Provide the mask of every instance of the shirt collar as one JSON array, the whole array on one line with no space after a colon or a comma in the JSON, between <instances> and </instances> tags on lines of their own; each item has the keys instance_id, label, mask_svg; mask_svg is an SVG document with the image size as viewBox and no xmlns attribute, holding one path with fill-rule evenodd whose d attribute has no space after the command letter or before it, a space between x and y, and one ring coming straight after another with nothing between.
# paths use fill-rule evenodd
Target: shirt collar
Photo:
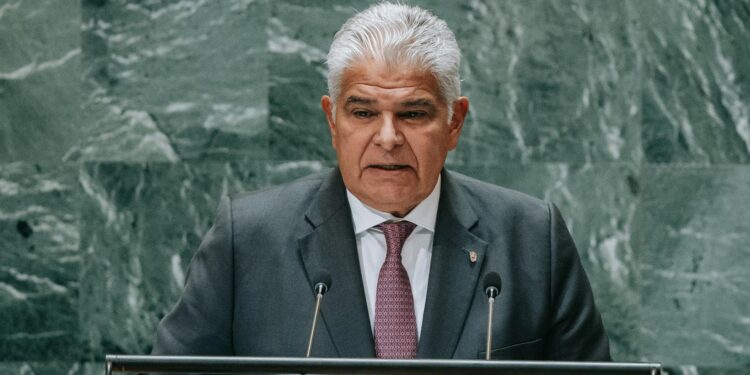
<instances>
[{"instance_id":1,"label":"shirt collar","mask_svg":"<svg viewBox=\"0 0 750 375\"><path fill-rule=\"evenodd\" d=\"M434 233L441 186L441 175L440 175L432 192L403 218L396 217L389 213L377 210L368 206L363 203L347 189L347 196L352 215L355 232L355 234L360 234L377 225L390 220L395 221L405 220L413 223L420 227L428 230Z\"/></svg>"}]
</instances>

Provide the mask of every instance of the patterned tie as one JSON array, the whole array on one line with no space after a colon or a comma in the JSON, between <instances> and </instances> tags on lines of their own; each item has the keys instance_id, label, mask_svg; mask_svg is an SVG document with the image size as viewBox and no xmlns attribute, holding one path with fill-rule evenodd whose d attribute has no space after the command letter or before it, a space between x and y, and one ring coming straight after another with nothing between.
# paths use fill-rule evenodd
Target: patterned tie
<instances>
[{"instance_id":1,"label":"patterned tie","mask_svg":"<svg viewBox=\"0 0 750 375\"><path fill-rule=\"evenodd\" d=\"M402 264L401 252L404 242L415 228L415 224L405 221L394 223L384 223L377 226L384 232L387 245L387 255L379 273L376 296L375 329L375 350L378 358L415 358L417 351L417 333L411 285L406 271Z\"/></svg>"}]
</instances>

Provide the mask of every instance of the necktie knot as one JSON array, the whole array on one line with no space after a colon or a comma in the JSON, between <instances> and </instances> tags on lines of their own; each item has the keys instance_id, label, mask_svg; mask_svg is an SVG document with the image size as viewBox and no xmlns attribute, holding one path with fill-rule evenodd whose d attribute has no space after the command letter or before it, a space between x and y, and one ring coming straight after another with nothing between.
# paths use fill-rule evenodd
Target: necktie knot
<instances>
[{"instance_id":1,"label":"necktie knot","mask_svg":"<svg viewBox=\"0 0 750 375\"><path fill-rule=\"evenodd\" d=\"M382 230L386 239L387 251L387 255L400 255L404 244L406 240L416 227L416 224L406 221L399 221L401 222L383 223L377 226Z\"/></svg>"}]
</instances>

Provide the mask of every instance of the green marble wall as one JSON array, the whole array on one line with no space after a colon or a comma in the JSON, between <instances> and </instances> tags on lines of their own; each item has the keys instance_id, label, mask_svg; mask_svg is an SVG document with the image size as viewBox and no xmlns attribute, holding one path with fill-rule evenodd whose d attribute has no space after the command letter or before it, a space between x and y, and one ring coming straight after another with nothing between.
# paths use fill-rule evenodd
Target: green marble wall
<instances>
[{"instance_id":1,"label":"green marble wall","mask_svg":"<svg viewBox=\"0 0 750 375\"><path fill-rule=\"evenodd\" d=\"M174 0L0 0L0 374L100 374L103 353L147 353L157 323L178 297L190 257L213 218L221 194L270 186L334 165L334 157L318 102L325 89L323 61L333 33L356 9L366 8L368 1ZM750 0L414 1L431 9L455 30L464 54L464 91L472 100L470 116L457 151L449 156L450 167L481 179L514 188L557 203L566 217L590 276L618 361L662 360L676 374L743 374L750 371L750 38Z\"/></svg>"}]
</instances>

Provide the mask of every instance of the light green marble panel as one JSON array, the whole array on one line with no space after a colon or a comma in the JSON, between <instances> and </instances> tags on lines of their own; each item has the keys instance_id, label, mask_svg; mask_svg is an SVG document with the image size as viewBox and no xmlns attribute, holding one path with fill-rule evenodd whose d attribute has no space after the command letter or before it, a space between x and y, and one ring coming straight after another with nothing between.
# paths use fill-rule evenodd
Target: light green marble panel
<instances>
[{"instance_id":1,"label":"light green marble panel","mask_svg":"<svg viewBox=\"0 0 750 375\"><path fill-rule=\"evenodd\" d=\"M3 361L22 360L40 361L76 358L85 350L81 345L77 298L79 290L79 275L82 259L79 249L78 219L76 209L77 188L73 175L74 167L43 165L20 162L0 165L0 252L0 357Z\"/></svg>"},{"instance_id":2,"label":"light green marble panel","mask_svg":"<svg viewBox=\"0 0 750 375\"><path fill-rule=\"evenodd\" d=\"M750 211L750 167L738 166L699 166L647 166L642 173L642 200L634 219L635 244L642 284L639 289L643 305L639 327L641 340L638 345L643 357L668 363L736 369L750 368L750 256L750 223L747 216Z\"/></svg>"},{"instance_id":3,"label":"light green marble panel","mask_svg":"<svg viewBox=\"0 0 750 375\"><path fill-rule=\"evenodd\" d=\"M516 161L569 162L575 163L613 161L631 162L640 160L640 62L634 50L639 38L637 2L589 1L480 1L436 6L438 16L446 15L458 38L463 54L463 90L472 102L469 119L455 159L466 163Z\"/></svg>"},{"instance_id":4,"label":"light green marble panel","mask_svg":"<svg viewBox=\"0 0 750 375\"><path fill-rule=\"evenodd\" d=\"M327 93L325 60L332 37L339 27L351 14L351 8L336 8L330 4L317 4L281 1L273 1L267 29L269 59L274 62L269 66L270 80L271 84L269 92L270 120L270 158L276 160L335 160L335 155L332 149L326 121L320 106L320 97Z\"/></svg>"},{"instance_id":5,"label":"light green marble panel","mask_svg":"<svg viewBox=\"0 0 750 375\"><path fill-rule=\"evenodd\" d=\"M635 52L642 56L644 67L643 86L643 148L648 161L659 163L677 162L720 163L748 163L750 159L750 68L750 7L747 1L659 1L637 2L641 15L637 20L643 29L644 36Z\"/></svg>"},{"instance_id":6,"label":"light green marble panel","mask_svg":"<svg viewBox=\"0 0 750 375\"><path fill-rule=\"evenodd\" d=\"M57 0L44 2L8 0L0 2L0 163L15 161L47 162L58 161L77 140L80 122L79 101L80 88L78 75L81 50L79 40L80 7L77 0Z\"/></svg>"},{"instance_id":7,"label":"light green marble panel","mask_svg":"<svg viewBox=\"0 0 750 375\"><path fill-rule=\"evenodd\" d=\"M83 111L86 115L82 139L67 155L68 160L103 161L170 161L204 159L265 158L267 150L267 86L265 21L268 15L267 2L236 0L230 1L134 2L122 1L83 1Z\"/></svg>"}]
</instances>

